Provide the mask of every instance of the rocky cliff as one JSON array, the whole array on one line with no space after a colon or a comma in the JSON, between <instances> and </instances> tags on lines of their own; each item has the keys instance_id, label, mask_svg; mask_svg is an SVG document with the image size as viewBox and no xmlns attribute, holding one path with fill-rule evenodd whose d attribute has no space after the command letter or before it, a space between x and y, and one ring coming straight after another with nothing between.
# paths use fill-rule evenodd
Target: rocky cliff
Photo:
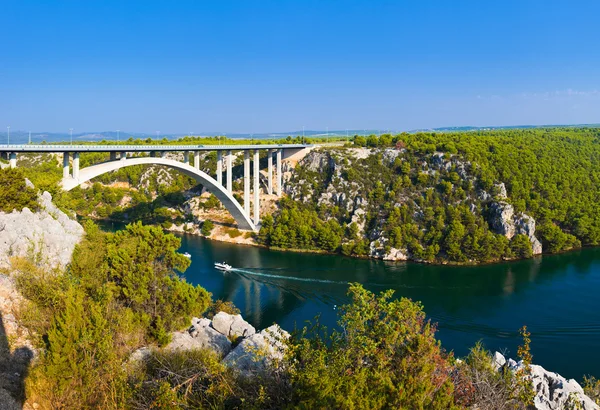
<instances>
[{"instance_id":1,"label":"rocky cliff","mask_svg":"<svg viewBox=\"0 0 600 410\"><path fill-rule=\"evenodd\" d=\"M4 213L0 212L0 268L8 268L10 264L10 258L18 256L34 258L37 263L49 268L66 266L70 261L74 247L81 239L84 233L83 227L76 221L72 219L54 205L51 196L47 191L38 197L41 208L37 213L25 208L20 212Z\"/></svg>"},{"instance_id":2,"label":"rocky cliff","mask_svg":"<svg viewBox=\"0 0 600 410\"><path fill-rule=\"evenodd\" d=\"M519 233L529 238L533 255L542 253L542 246L536 235L536 221L532 216L515 211L503 182L497 180L492 186L481 174L478 166L456 154L437 152L431 154L408 152L404 149L388 148L348 148L311 151L289 174L283 189L290 198L316 210L335 209L337 213L318 212L330 219L335 218L342 224L355 225L358 237L368 238L367 256L387 260L432 260L431 253L443 260L449 252L444 249L432 249L429 258L415 253L407 243L405 232L393 231L392 225L415 225L423 234L412 233L419 243L412 242L412 248L425 249L433 243L427 236L431 228L440 229L442 235L453 236L444 231L443 223L448 224L448 216L440 213L436 208L468 209L475 218L473 226L482 228L483 236L486 231L503 236L510 242ZM461 221L468 231L474 229L467 226L469 216L461 216ZM472 258L468 257L463 261L468 262ZM401 222L393 222L397 217ZM401 214L393 209L402 210Z\"/></svg>"},{"instance_id":3,"label":"rocky cliff","mask_svg":"<svg viewBox=\"0 0 600 410\"><path fill-rule=\"evenodd\" d=\"M47 191L37 197L41 209L35 213L26 208L20 212L0 213L0 271L10 272L12 257L31 257L39 265L49 269L64 267L70 262L73 250L84 234L83 227L57 208L52 202L52 197ZM21 409L19 402L24 399L24 380L30 362L36 353L28 338L28 331L18 322L19 308L24 299L17 290L13 279L0 272L0 409Z\"/></svg>"}]
</instances>

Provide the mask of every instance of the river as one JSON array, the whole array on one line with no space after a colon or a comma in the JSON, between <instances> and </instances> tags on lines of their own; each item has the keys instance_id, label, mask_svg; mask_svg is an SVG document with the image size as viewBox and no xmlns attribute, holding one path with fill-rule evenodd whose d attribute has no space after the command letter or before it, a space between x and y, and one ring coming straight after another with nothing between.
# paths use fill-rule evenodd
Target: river
<instances>
[{"instance_id":1,"label":"river","mask_svg":"<svg viewBox=\"0 0 600 410\"><path fill-rule=\"evenodd\" d=\"M517 329L526 324L532 335L532 351L535 363L569 378L581 380L583 375L600 375L600 247L508 263L470 267L428 265L406 262L390 262L356 259L335 255L283 252L212 241L190 235L182 235L181 252L190 252L193 262L184 275L189 282L203 286L217 299L233 301L244 317L258 329L277 323L288 330L303 326L320 313L320 322L330 327L335 325L337 318L336 307L347 302L347 282L359 282L373 292L394 288L396 295L421 301L429 318L438 323L438 336L444 348L462 357L480 339L488 349L502 351L514 358L521 339ZM232 272L216 271L212 265L217 261L226 261L237 269Z\"/></svg>"}]
</instances>

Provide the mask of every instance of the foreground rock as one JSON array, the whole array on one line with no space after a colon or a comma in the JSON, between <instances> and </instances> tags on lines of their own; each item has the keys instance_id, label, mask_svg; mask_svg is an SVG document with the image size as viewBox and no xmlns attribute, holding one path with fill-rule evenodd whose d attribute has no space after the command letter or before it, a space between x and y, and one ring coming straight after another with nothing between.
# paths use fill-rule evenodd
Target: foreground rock
<instances>
[{"instance_id":1,"label":"foreground rock","mask_svg":"<svg viewBox=\"0 0 600 410\"><path fill-rule=\"evenodd\" d=\"M289 337L289 333L282 329L277 325L273 325L245 339L226 356L223 362L226 366L233 368L243 374L247 376L257 373L263 372L276 365L276 363L282 360L285 349L285 342Z\"/></svg>"},{"instance_id":2,"label":"foreground rock","mask_svg":"<svg viewBox=\"0 0 600 410\"><path fill-rule=\"evenodd\" d=\"M599 410L600 406L596 405L584 392L582 387L573 379L568 380L556 373L545 370L542 366L531 364L531 379L535 392L534 405L536 409L543 410L557 410L567 408L575 408L585 410ZM521 369L523 366L522 361L518 363L511 359L506 360L502 354L495 352L493 359L493 365L499 371L503 371L507 370L514 371Z\"/></svg>"},{"instance_id":3,"label":"foreground rock","mask_svg":"<svg viewBox=\"0 0 600 410\"><path fill-rule=\"evenodd\" d=\"M47 268L64 267L70 262L73 250L84 234L84 229L78 222L70 218L52 203L52 197L48 192L44 192L38 199L42 209L34 213L26 207L20 212L0 213L0 268L10 268L10 257L32 257L39 264Z\"/></svg>"},{"instance_id":4,"label":"foreground rock","mask_svg":"<svg viewBox=\"0 0 600 410\"><path fill-rule=\"evenodd\" d=\"M27 337L28 333L17 320L19 307L23 299L17 290L12 279L0 273L0 409L21 409L19 403L25 399L25 380L31 361L35 355L35 351Z\"/></svg>"},{"instance_id":5,"label":"foreground rock","mask_svg":"<svg viewBox=\"0 0 600 410\"><path fill-rule=\"evenodd\" d=\"M222 357L228 354L231 349L231 341L223 334L211 327L211 320L204 318L192 318L192 325L187 331L181 332L176 332L172 334L172 340L166 349L177 350L189 350L201 348L207 348L214 351Z\"/></svg>"},{"instance_id":6,"label":"foreground rock","mask_svg":"<svg viewBox=\"0 0 600 410\"><path fill-rule=\"evenodd\" d=\"M223 358L223 364L246 376L263 372L276 366L278 362L282 360L285 349L285 341L291 335L276 324L257 333L254 327L244 320L241 315L233 315L223 312L218 312L212 320L205 318L193 318L191 327L185 331L172 333L172 340L164 349L171 350L188 351L202 348L211 350ZM129 362L137 362L145 360L151 353L151 349L144 347L135 351L129 358ZM232 350L232 341L239 342Z\"/></svg>"},{"instance_id":7,"label":"foreground rock","mask_svg":"<svg viewBox=\"0 0 600 410\"><path fill-rule=\"evenodd\" d=\"M211 326L220 333L230 338L235 339L239 337L248 337L254 335L256 332L255 328L243 319L241 315L233 315L222 312L218 312L213 318Z\"/></svg>"}]
</instances>

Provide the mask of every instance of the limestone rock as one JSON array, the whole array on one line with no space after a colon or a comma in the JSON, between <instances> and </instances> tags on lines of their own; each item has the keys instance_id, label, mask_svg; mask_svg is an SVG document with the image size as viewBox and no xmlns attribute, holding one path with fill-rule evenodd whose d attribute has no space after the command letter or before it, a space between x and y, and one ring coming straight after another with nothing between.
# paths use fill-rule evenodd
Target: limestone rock
<instances>
[{"instance_id":1,"label":"limestone rock","mask_svg":"<svg viewBox=\"0 0 600 410\"><path fill-rule=\"evenodd\" d=\"M491 219L490 223L495 232L503 235L510 239L515 235L515 227L513 218L514 216L514 210L513 206L503 201L493 202L490 205L490 215Z\"/></svg>"},{"instance_id":2,"label":"limestone rock","mask_svg":"<svg viewBox=\"0 0 600 410\"><path fill-rule=\"evenodd\" d=\"M167 347L167 349L178 350L189 350L201 348L208 348L223 356L227 354L231 349L231 343L228 338L211 327L211 321L204 318L200 319L194 318L192 321L192 325L187 331L181 332L174 332L172 335L172 340Z\"/></svg>"},{"instance_id":3,"label":"limestone rock","mask_svg":"<svg viewBox=\"0 0 600 410\"><path fill-rule=\"evenodd\" d=\"M391 248L388 253L384 255L383 260L392 261L404 261L408 260L408 253L406 249L403 249Z\"/></svg>"},{"instance_id":4,"label":"limestone rock","mask_svg":"<svg viewBox=\"0 0 600 410\"><path fill-rule=\"evenodd\" d=\"M400 150L388 148L384 150L383 151L382 155L384 164L390 166L394 163L397 157L400 156L401 152Z\"/></svg>"},{"instance_id":5,"label":"limestone rock","mask_svg":"<svg viewBox=\"0 0 600 410\"><path fill-rule=\"evenodd\" d=\"M495 352L493 358L493 366L496 371L498 371L505 365L506 361L505 357L501 354L499 352Z\"/></svg>"},{"instance_id":6,"label":"limestone rock","mask_svg":"<svg viewBox=\"0 0 600 410\"><path fill-rule=\"evenodd\" d=\"M556 410L566 408L568 403L579 403L580 406L573 405L571 408L580 408L585 410L594 409L599 409L600 407L584 394L583 388L573 379L567 380L559 374L547 371L542 367L538 365L531 365L531 371L532 381L536 395L534 399L534 404L536 409L547 410Z\"/></svg>"},{"instance_id":7,"label":"limestone rock","mask_svg":"<svg viewBox=\"0 0 600 410\"><path fill-rule=\"evenodd\" d=\"M306 169L313 172L326 172L328 173L332 171L335 165L334 161L327 152L317 151L312 151L302 159L301 164Z\"/></svg>"},{"instance_id":8,"label":"limestone rock","mask_svg":"<svg viewBox=\"0 0 600 410\"><path fill-rule=\"evenodd\" d=\"M213 316L211 325L213 329L226 336L229 336L229 332L232 324L236 316L228 314L224 312L220 312Z\"/></svg>"},{"instance_id":9,"label":"limestone rock","mask_svg":"<svg viewBox=\"0 0 600 410\"><path fill-rule=\"evenodd\" d=\"M540 241L536 238L535 234L536 226L536 222L534 218L526 214L522 214L519 218L517 218L515 223L516 227L516 234L523 234L529 237L532 246L532 250L534 255L542 253L542 245Z\"/></svg>"},{"instance_id":10,"label":"limestone rock","mask_svg":"<svg viewBox=\"0 0 600 410\"><path fill-rule=\"evenodd\" d=\"M245 337L251 336L256 332L255 328L243 319L241 315L233 315L223 312L218 312L213 318L211 327L223 335L230 338Z\"/></svg>"},{"instance_id":11,"label":"limestone rock","mask_svg":"<svg viewBox=\"0 0 600 410\"><path fill-rule=\"evenodd\" d=\"M35 213L25 207L21 212L0 213L0 268L8 268L10 264L10 258L16 256L24 257L29 256L39 259L38 263L46 268L65 267L70 261L74 247L80 241L84 234L83 227L76 221L71 219L52 203L52 198L48 191L37 197L42 209Z\"/></svg>"},{"instance_id":12,"label":"limestone rock","mask_svg":"<svg viewBox=\"0 0 600 410\"><path fill-rule=\"evenodd\" d=\"M600 406L596 405L584 392L582 387L573 379L568 380L556 373L545 370L542 366L532 364L530 375L535 394L534 401L534 408L540 410L557 410L567 408L577 408L585 410L600 410ZM504 370L516 371L524 367L522 361L517 363L512 359L506 360L502 354L495 352L493 359L493 365L497 370L506 371Z\"/></svg>"},{"instance_id":13,"label":"limestone rock","mask_svg":"<svg viewBox=\"0 0 600 410\"><path fill-rule=\"evenodd\" d=\"M247 338L244 338L241 343L228 354L223 361L225 365L233 368L241 373L247 376L265 371L277 361L283 359L285 348L284 340L288 339L290 334L282 330L278 325L274 325L266 329Z\"/></svg>"},{"instance_id":14,"label":"limestone rock","mask_svg":"<svg viewBox=\"0 0 600 410\"><path fill-rule=\"evenodd\" d=\"M236 316L230 328L229 337L233 338L242 337L248 337L253 335L257 332L254 327L243 319L241 315L236 315Z\"/></svg>"},{"instance_id":15,"label":"limestone rock","mask_svg":"<svg viewBox=\"0 0 600 410\"><path fill-rule=\"evenodd\" d=\"M494 186L496 193L496 197L501 200L506 200L508 196L507 195L507 191L504 182L501 183L497 184L494 185Z\"/></svg>"},{"instance_id":16,"label":"limestone rock","mask_svg":"<svg viewBox=\"0 0 600 410\"><path fill-rule=\"evenodd\" d=\"M351 223L355 223L358 228L358 234L361 235L364 233L365 224L366 222L366 211L362 208L358 207L354 212L352 216L350 224Z\"/></svg>"}]
</instances>

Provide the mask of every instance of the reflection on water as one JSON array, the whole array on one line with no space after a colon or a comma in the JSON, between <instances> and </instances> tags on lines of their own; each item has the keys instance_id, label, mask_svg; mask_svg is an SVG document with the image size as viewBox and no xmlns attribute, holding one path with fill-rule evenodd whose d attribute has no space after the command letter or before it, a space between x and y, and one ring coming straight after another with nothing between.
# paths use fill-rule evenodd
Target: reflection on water
<instances>
[{"instance_id":1,"label":"reflection on water","mask_svg":"<svg viewBox=\"0 0 600 410\"><path fill-rule=\"evenodd\" d=\"M359 282L372 291L394 289L397 295L421 301L429 317L438 324L439 335L445 348L453 350L463 356L476 341L482 339L488 348L506 350L514 356L519 342L518 329L525 324L532 333L532 348L535 362L569 377L581 378L584 373L600 376L600 316L595 299L600 292L600 249L587 249L576 252L510 263L472 267L434 266L410 263L397 263L346 258L340 256L279 252L258 248L209 241L193 236L182 236L182 250L192 254L192 264L185 276L191 282L200 284L212 292L215 299L230 300L238 306L246 318L258 329L276 322L291 330L320 314L322 323L330 327L335 325L337 318L334 306L347 302L347 282ZM213 269L214 261L226 261L237 269L229 273Z\"/></svg>"}]
</instances>

